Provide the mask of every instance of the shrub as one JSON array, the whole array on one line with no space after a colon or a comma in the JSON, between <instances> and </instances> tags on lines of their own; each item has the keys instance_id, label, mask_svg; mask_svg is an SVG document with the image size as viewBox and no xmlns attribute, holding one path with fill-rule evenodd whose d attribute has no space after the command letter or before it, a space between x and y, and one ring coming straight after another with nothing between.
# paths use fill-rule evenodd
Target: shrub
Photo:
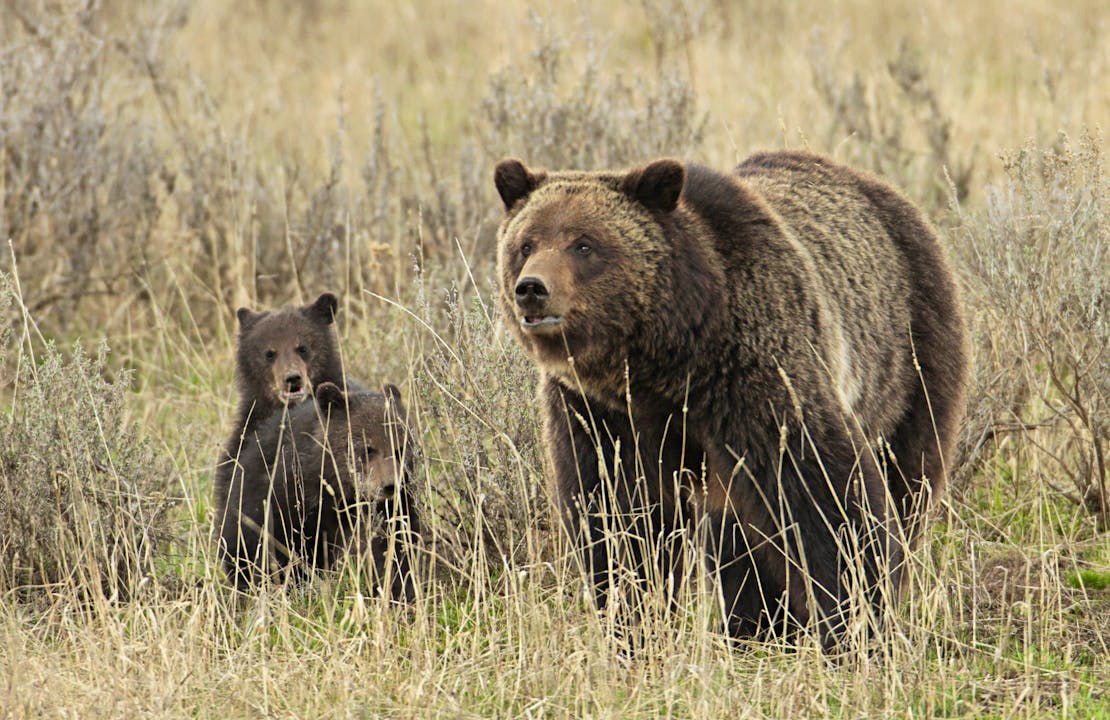
<instances>
[{"instance_id":1,"label":"shrub","mask_svg":"<svg viewBox=\"0 0 1110 720\"><path fill-rule=\"evenodd\" d=\"M30 593L30 588L48 585L76 590L83 597L98 592L110 597L130 596L152 569L152 552L165 531L163 515L170 505L166 492L170 477L147 440L141 438L136 427L125 419L124 399L131 383L126 372L114 380L107 379L107 344L101 344L95 356L87 355L78 343L68 358L49 341L39 353L32 352L27 323L19 336L11 325L5 328L2 346L4 367L14 361L15 371L2 378L12 397L12 406L0 418L0 589ZM13 304L22 307L10 276L0 275L0 312L11 317Z\"/></svg>"},{"instance_id":2,"label":"shrub","mask_svg":"<svg viewBox=\"0 0 1110 720\"><path fill-rule=\"evenodd\" d=\"M968 269L969 303L976 311L979 370L973 396L971 432L986 436L1013 434L1049 459L1039 472L1042 480L1068 498L1097 514L1103 527L1107 524L1110 502L1107 492L1110 470L1110 301L1110 189L1100 148L1101 138L1085 133L1077 144L1063 134L1055 145L1044 149L1030 144L1004 158L1006 181L989 188L985 210L977 214L961 213L956 245Z\"/></svg>"},{"instance_id":3,"label":"shrub","mask_svg":"<svg viewBox=\"0 0 1110 720\"><path fill-rule=\"evenodd\" d=\"M952 117L941 105L922 59L923 53L904 40L900 43L897 56L886 63L886 73L870 78L858 71L842 71L845 40L830 50L822 30L812 32L809 48L809 61L813 86L831 114L824 145L836 148L845 134L855 140L848 147L848 162L862 166L891 179L923 201L928 210L942 204L947 184L961 202L969 193L974 169L973 154L955 150L951 142Z\"/></svg>"},{"instance_id":4,"label":"shrub","mask_svg":"<svg viewBox=\"0 0 1110 720\"><path fill-rule=\"evenodd\" d=\"M437 522L433 523L446 554L457 560L484 560L497 564L526 557L537 528L546 528L549 522L544 486L540 422L533 400L536 383L534 366L500 326L499 310L477 298L467 301L452 293L446 299L448 327L441 333L425 334L414 360L413 377L420 423L425 429L426 484L424 491ZM425 318L432 319L432 309L424 299L417 301Z\"/></svg>"},{"instance_id":5,"label":"shrub","mask_svg":"<svg viewBox=\"0 0 1110 720\"><path fill-rule=\"evenodd\" d=\"M480 131L491 156L517 155L535 167L590 169L623 167L661 155L684 157L701 144L706 119L697 112L693 89L676 71L664 70L655 84L638 80L630 83L618 77L610 82L601 81L604 55L587 27L585 53L569 53L570 43L556 33L537 15L531 16L538 47L530 54L531 69L522 68L518 62L494 74L482 106L483 120ZM573 68L568 59L583 56L581 67Z\"/></svg>"}]
</instances>

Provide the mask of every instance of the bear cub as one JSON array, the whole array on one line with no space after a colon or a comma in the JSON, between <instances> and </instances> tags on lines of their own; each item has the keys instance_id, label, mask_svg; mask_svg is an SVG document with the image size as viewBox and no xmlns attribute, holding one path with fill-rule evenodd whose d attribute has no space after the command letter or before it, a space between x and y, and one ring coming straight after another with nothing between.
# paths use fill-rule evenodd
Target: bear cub
<instances>
[{"instance_id":1,"label":"bear cub","mask_svg":"<svg viewBox=\"0 0 1110 720\"><path fill-rule=\"evenodd\" d=\"M338 306L336 295L324 292L313 302L305 306L258 312L242 306L237 312L239 327L236 361L236 377L239 393L235 424L218 459L214 483L217 497L226 497L232 469L244 449L255 442L255 430L273 415L306 399L314 386L328 381L344 387L343 370L333 323Z\"/></svg>"},{"instance_id":2,"label":"bear cub","mask_svg":"<svg viewBox=\"0 0 1110 720\"><path fill-rule=\"evenodd\" d=\"M411 600L415 590L409 553L420 529L411 495L414 443L398 388L386 384L383 393L360 390L346 392L329 381L315 387L315 402L303 402L286 413L275 413L257 429L257 441L244 446L239 462L232 471L226 494L218 498L219 553L225 572L242 589L267 576L280 576L290 571L301 577L314 569L333 568L349 551L371 556L377 584L395 600Z\"/></svg>"}]
</instances>

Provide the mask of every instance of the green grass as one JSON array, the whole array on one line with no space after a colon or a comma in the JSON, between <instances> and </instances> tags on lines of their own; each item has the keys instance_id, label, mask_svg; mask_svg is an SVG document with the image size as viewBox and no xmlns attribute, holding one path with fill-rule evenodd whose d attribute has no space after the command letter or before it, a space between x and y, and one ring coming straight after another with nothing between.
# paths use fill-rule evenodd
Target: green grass
<instances>
[{"instance_id":1,"label":"green grass","mask_svg":"<svg viewBox=\"0 0 1110 720\"><path fill-rule=\"evenodd\" d=\"M1069 573L1067 580L1070 586L1077 589L1104 590L1110 587L1110 572L1106 571L1086 570Z\"/></svg>"}]
</instances>

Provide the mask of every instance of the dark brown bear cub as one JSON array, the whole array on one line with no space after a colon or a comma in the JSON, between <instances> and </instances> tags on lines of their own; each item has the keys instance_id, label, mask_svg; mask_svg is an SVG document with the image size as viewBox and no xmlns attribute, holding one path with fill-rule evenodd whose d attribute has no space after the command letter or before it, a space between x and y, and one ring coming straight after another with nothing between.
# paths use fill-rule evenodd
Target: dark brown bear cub
<instances>
[{"instance_id":1,"label":"dark brown bear cub","mask_svg":"<svg viewBox=\"0 0 1110 720\"><path fill-rule=\"evenodd\" d=\"M716 576L730 630L737 635L813 627L829 645L843 637L856 596L875 619L897 594L903 548L910 544L930 495L939 492L964 402L967 374L967 334L955 284L934 232L907 199L880 181L812 154L780 152L755 155L729 174L663 159L628 172L531 172L515 159L498 164L494 181L507 210L499 231L500 306L516 337L542 370L545 428L556 497L568 530L579 543L601 605L614 585L618 569L633 570L641 581L677 570L671 544L707 528L707 563Z\"/></svg>"},{"instance_id":2,"label":"dark brown bear cub","mask_svg":"<svg viewBox=\"0 0 1110 720\"><path fill-rule=\"evenodd\" d=\"M256 428L288 405L296 405L309 396L312 387L324 382L331 382L343 387L344 381L341 359L333 326L337 305L336 295L325 293L308 305L261 312L242 307L237 312L239 327L236 362L236 377L239 390L239 399L234 427L218 460L214 484L217 497L226 496L232 470L238 457L253 441Z\"/></svg>"},{"instance_id":3,"label":"dark brown bear cub","mask_svg":"<svg viewBox=\"0 0 1110 720\"><path fill-rule=\"evenodd\" d=\"M287 414L275 414L257 430L257 441L244 448L225 495L218 498L219 553L226 572L242 589L261 577L291 569L299 573L316 568L330 568L351 549L373 556L376 583L380 583L394 599L411 599L414 587L407 549L420 530L410 495L414 448L398 389L387 384L384 394L360 390L346 394L330 382L316 386L316 402L301 403Z\"/></svg>"}]
</instances>

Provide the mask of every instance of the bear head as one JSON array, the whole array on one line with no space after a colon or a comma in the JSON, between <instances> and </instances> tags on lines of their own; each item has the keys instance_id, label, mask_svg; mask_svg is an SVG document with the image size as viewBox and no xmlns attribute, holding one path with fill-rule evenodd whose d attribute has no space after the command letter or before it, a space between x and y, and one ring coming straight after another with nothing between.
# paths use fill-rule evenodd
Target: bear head
<instances>
[{"instance_id":1,"label":"bear head","mask_svg":"<svg viewBox=\"0 0 1110 720\"><path fill-rule=\"evenodd\" d=\"M275 311L257 312L245 307L238 309L239 332L237 358L237 371L243 395L262 410L298 403L307 397L319 382L342 379L341 362L333 326L338 301L334 294L324 293L308 305Z\"/></svg>"},{"instance_id":2,"label":"bear head","mask_svg":"<svg viewBox=\"0 0 1110 720\"><path fill-rule=\"evenodd\" d=\"M309 419L311 440L300 448L300 463L305 483L309 485L318 477L324 480L337 510L371 509L396 499L413 473L413 442L400 392L396 386L386 383L382 393L353 389L346 392L333 383L327 382L317 386L315 408L309 403L297 409L292 418L293 431L304 430L300 416L319 413L315 420Z\"/></svg>"},{"instance_id":3,"label":"bear head","mask_svg":"<svg viewBox=\"0 0 1110 720\"><path fill-rule=\"evenodd\" d=\"M493 179L507 211L498 232L500 303L506 319L522 347L546 372L578 382L583 379L624 374L623 362L634 339L647 333L674 287L670 275L676 249L671 228L686 179L685 166L676 160L660 159L626 173L590 172L531 172L519 160L504 160L497 165Z\"/></svg>"}]
</instances>

